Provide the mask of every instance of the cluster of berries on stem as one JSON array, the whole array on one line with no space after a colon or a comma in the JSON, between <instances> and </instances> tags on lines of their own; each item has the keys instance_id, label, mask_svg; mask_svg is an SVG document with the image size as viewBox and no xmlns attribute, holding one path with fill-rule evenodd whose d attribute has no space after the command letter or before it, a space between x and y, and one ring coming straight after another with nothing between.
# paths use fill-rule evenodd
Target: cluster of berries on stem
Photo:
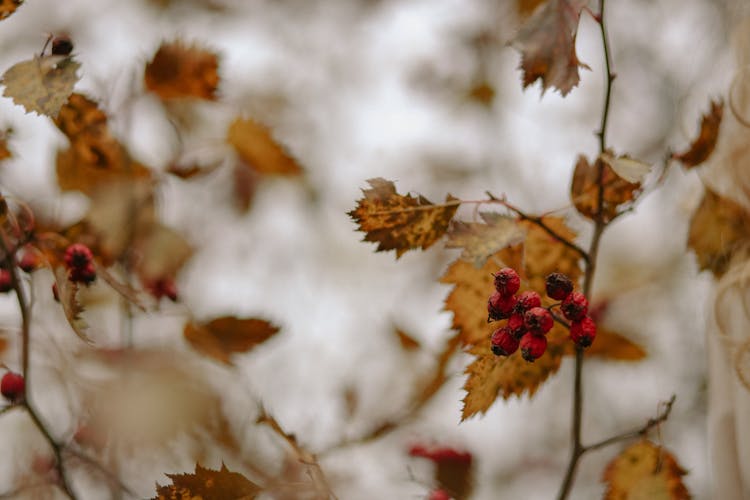
<instances>
[{"instance_id":1,"label":"cluster of berries on stem","mask_svg":"<svg viewBox=\"0 0 750 500\"><path fill-rule=\"evenodd\" d=\"M530 290L517 294L521 284L519 274L513 268L504 268L493 275L495 290L488 299L488 321L507 320L506 324L498 328L492 333L491 346L493 353L498 356L509 356L520 348L522 356L527 362L533 362L545 353L547 346L546 334L553 328L555 318L550 310L558 304L564 317L570 321L570 338L577 346L589 347L596 336L596 325L588 315L588 301L582 293L573 291L574 287L573 282L562 273L553 273L546 277L546 292L549 297L563 302L546 308L542 306L541 297L537 292Z\"/></svg>"},{"instance_id":2,"label":"cluster of berries on stem","mask_svg":"<svg viewBox=\"0 0 750 500\"><path fill-rule=\"evenodd\" d=\"M73 282L89 284L96 279L96 272L93 260L93 255L88 246L80 243L76 243L67 246L64 256L64 261L68 274L68 279Z\"/></svg>"}]
</instances>

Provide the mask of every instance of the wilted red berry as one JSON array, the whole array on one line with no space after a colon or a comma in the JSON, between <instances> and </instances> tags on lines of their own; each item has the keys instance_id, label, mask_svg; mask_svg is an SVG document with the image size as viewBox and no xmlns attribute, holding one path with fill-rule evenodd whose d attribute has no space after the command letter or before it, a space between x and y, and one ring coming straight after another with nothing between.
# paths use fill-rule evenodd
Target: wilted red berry
<instances>
[{"instance_id":1,"label":"wilted red berry","mask_svg":"<svg viewBox=\"0 0 750 500\"><path fill-rule=\"evenodd\" d=\"M558 300L564 300L573 290L574 286L572 281L565 274L555 272L547 276L546 281L546 292L549 297Z\"/></svg>"},{"instance_id":2,"label":"wilted red berry","mask_svg":"<svg viewBox=\"0 0 750 500\"><path fill-rule=\"evenodd\" d=\"M570 339L577 345L583 347L589 347L592 343L596 336L596 325L593 319L587 316L580 321L575 321L570 324Z\"/></svg>"},{"instance_id":3,"label":"wilted red berry","mask_svg":"<svg viewBox=\"0 0 750 500\"><path fill-rule=\"evenodd\" d=\"M5 293L13 290L12 280L12 276L10 271L4 268L0 268L0 293Z\"/></svg>"},{"instance_id":4,"label":"wilted red berry","mask_svg":"<svg viewBox=\"0 0 750 500\"><path fill-rule=\"evenodd\" d=\"M527 311L524 316L524 321L526 329L534 333L541 334L545 334L553 327L554 321L550 312L546 309L542 307L534 307Z\"/></svg>"},{"instance_id":5,"label":"wilted red berry","mask_svg":"<svg viewBox=\"0 0 750 500\"><path fill-rule=\"evenodd\" d=\"M496 290L503 295L508 296L515 294L520 287L520 277L514 269L510 268L503 268L494 275L494 285Z\"/></svg>"},{"instance_id":6,"label":"wilted red berry","mask_svg":"<svg viewBox=\"0 0 750 500\"><path fill-rule=\"evenodd\" d=\"M534 361L543 355L547 347L547 338L543 335L535 334L531 332L527 332L520 340L520 345L522 356L526 361L530 362Z\"/></svg>"},{"instance_id":7,"label":"wilted red berry","mask_svg":"<svg viewBox=\"0 0 750 500\"><path fill-rule=\"evenodd\" d=\"M514 312L508 319L507 323L507 327L514 336L519 340L526 331L525 321L523 314Z\"/></svg>"},{"instance_id":8,"label":"wilted red berry","mask_svg":"<svg viewBox=\"0 0 750 500\"><path fill-rule=\"evenodd\" d=\"M87 245L76 243L68 246L65 251L64 260L66 266L68 270L75 268L82 268L93 262L93 254Z\"/></svg>"},{"instance_id":9,"label":"wilted red berry","mask_svg":"<svg viewBox=\"0 0 750 500\"><path fill-rule=\"evenodd\" d=\"M491 348L493 353L498 356L508 356L514 353L519 348L519 340L511 331L508 327L501 327L494 331L491 340Z\"/></svg>"},{"instance_id":10,"label":"wilted red berry","mask_svg":"<svg viewBox=\"0 0 750 500\"><path fill-rule=\"evenodd\" d=\"M512 312L516 304L516 300L515 296L506 296L496 291L489 297L487 307L489 320L496 320L508 318Z\"/></svg>"},{"instance_id":11,"label":"wilted red berry","mask_svg":"<svg viewBox=\"0 0 750 500\"><path fill-rule=\"evenodd\" d=\"M585 317L588 311L588 301L582 293L578 292L573 292L561 302L561 308L563 315L568 319L572 321L580 321Z\"/></svg>"},{"instance_id":12,"label":"wilted red berry","mask_svg":"<svg viewBox=\"0 0 750 500\"><path fill-rule=\"evenodd\" d=\"M0 392L4 397L13 402L17 402L23 397L25 389L25 381L23 375L10 371L5 373L0 381Z\"/></svg>"},{"instance_id":13,"label":"wilted red berry","mask_svg":"<svg viewBox=\"0 0 750 500\"><path fill-rule=\"evenodd\" d=\"M537 292L529 290L522 293L517 297L516 312L524 313L528 310L532 308L541 306L541 298Z\"/></svg>"}]
</instances>

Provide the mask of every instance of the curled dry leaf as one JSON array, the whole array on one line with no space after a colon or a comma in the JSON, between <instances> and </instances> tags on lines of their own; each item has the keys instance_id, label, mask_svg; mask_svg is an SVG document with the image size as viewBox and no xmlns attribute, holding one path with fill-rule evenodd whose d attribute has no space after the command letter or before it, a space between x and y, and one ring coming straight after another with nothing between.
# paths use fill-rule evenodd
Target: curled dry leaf
<instances>
[{"instance_id":1,"label":"curled dry leaf","mask_svg":"<svg viewBox=\"0 0 750 500\"><path fill-rule=\"evenodd\" d=\"M256 497L263 489L240 473L230 471L222 462L221 470L213 470L196 465L194 474L166 474L173 484L163 486L157 485L156 491L157 495L153 500L189 499L214 500L248 500Z\"/></svg>"},{"instance_id":2,"label":"curled dry leaf","mask_svg":"<svg viewBox=\"0 0 750 500\"><path fill-rule=\"evenodd\" d=\"M234 149L247 167L262 175L276 175L293 176L302 174L302 169L295 159L288 153L285 147L276 141L267 127L252 119L242 119L238 118L231 123L227 132L227 141Z\"/></svg>"},{"instance_id":3,"label":"curled dry leaf","mask_svg":"<svg viewBox=\"0 0 750 500\"><path fill-rule=\"evenodd\" d=\"M678 463L675 457L665 449L647 440L643 440L628 447L609 463L604 472L603 480L607 485L607 490L604 496L605 500L686 500L691 497L681 478L687 473Z\"/></svg>"},{"instance_id":4,"label":"curled dry leaf","mask_svg":"<svg viewBox=\"0 0 750 500\"><path fill-rule=\"evenodd\" d=\"M417 198L410 195L403 196L397 193L393 182L380 178L367 180L372 188L363 190L364 197L358 201L357 208L347 214L359 225L358 229L366 233L364 241L378 242L377 251L396 250L397 259L408 250L420 248L426 249L444 235L460 203L458 200L448 194L445 205L435 205L421 195Z\"/></svg>"},{"instance_id":5,"label":"curled dry leaf","mask_svg":"<svg viewBox=\"0 0 750 500\"><path fill-rule=\"evenodd\" d=\"M278 333L279 328L264 320L252 318L238 318L229 316L217 318L206 323L187 323L184 329L184 337L196 350L209 357L228 365L232 364L230 356L235 353L246 353Z\"/></svg>"},{"instance_id":6,"label":"curled dry leaf","mask_svg":"<svg viewBox=\"0 0 750 500\"><path fill-rule=\"evenodd\" d=\"M2 77L2 82L5 86L4 96L12 98L15 104L22 105L27 111L49 116L54 118L69 98L75 85L79 78L77 74L80 64L68 56L49 55L49 56L36 56L30 60L20 62L14 65L5 72Z\"/></svg>"},{"instance_id":7,"label":"curled dry leaf","mask_svg":"<svg viewBox=\"0 0 750 500\"><path fill-rule=\"evenodd\" d=\"M484 212L480 214L485 223L469 223L456 220L452 221L447 233L446 248L462 248L461 258L472 262L477 267L481 268L485 263L487 258L506 247L522 242L526 233L525 228L519 224L517 218L494 213Z\"/></svg>"},{"instance_id":8,"label":"curled dry leaf","mask_svg":"<svg viewBox=\"0 0 750 500\"><path fill-rule=\"evenodd\" d=\"M527 87L538 79L542 80L542 92L551 87L557 88L564 97L579 83L578 66L587 67L578 60L575 48L576 35L581 11L588 0L548 0L547 3L535 10L533 14L523 25L512 43L522 53L521 68L523 72L523 86Z\"/></svg>"},{"instance_id":9,"label":"curled dry leaf","mask_svg":"<svg viewBox=\"0 0 750 500\"><path fill-rule=\"evenodd\" d=\"M25 0L0 0L0 20L3 20L12 15L16 10L23 2Z\"/></svg>"},{"instance_id":10,"label":"curled dry leaf","mask_svg":"<svg viewBox=\"0 0 750 500\"><path fill-rule=\"evenodd\" d=\"M710 189L706 189L703 199L696 211L691 218L687 246L695 252L701 270L709 269L718 279L726 272L733 256L738 249L750 244L750 214L744 207L729 199L721 196Z\"/></svg>"},{"instance_id":11,"label":"curled dry leaf","mask_svg":"<svg viewBox=\"0 0 750 500\"><path fill-rule=\"evenodd\" d=\"M155 93L162 99L185 98L189 97L210 100L216 100L216 91L219 83L218 66L218 60L215 53L193 46L189 46L180 40L169 43L163 43L145 69L144 80L147 89Z\"/></svg>"},{"instance_id":12,"label":"curled dry leaf","mask_svg":"<svg viewBox=\"0 0 750 500\"><path fill-rule=\"evenodd\" d=\"M631 158L626 155L615 157L609 153L605 153L599 156L604 163L610 167L619 177L633 184L641 183L646 175L651 171L652 167L651 165L642 161Z\"/></svg>"},{"instance_id":13,"label":"curled dry leaf","mask_svg":"<svg viewBox=\"0 0 750 500\"><path fill-rule=\"evenodd\" d=\"M682 153L674 153L671 158L678 160L687 168L692 168L705 162L714 150L716 145L723 115L723 101L712 101L710 111L703 115L699 135L693 141L689 149Z\"/></svg>"},{"instance_id":14,"label":"curled dry leaf","mask_svg":"<svg viewBox=\"0 0 750 500\"><path fill-rule=\"evenodd\" d=\"M592 166L584 156L579 156L575 168L571 185L571 198L575 207L581 215L595 221L599 210L599 196L598 171L600 164L603 169L602 174L602 184L604 188L601 216L604 222L610 221L632 204L640 193L641 184L637 183L631 183L620 176L606 163L599 159Z\"/></svg>"},{"instance_id":15,"label":"curled dry leaf","mask_svg":"<svg viewBox=\"0 0 750 500\"><path fill-rule=\"evenodd\" d=\"M78 299L77 294L79 290L79 284L68 279L66 268L62 267L55 267L54 272L55 282L57 286L57 294L64 313L67 320L76 335L85 342L92 343L88 335L88 324L81 316L84 310Z\"/></svg>"}]
</instances>

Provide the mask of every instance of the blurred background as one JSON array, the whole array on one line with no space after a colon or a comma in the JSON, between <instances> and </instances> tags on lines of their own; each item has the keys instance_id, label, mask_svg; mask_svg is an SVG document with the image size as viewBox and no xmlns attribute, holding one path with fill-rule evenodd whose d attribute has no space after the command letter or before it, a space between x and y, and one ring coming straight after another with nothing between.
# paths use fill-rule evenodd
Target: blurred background
<instances>
[{"instance_id":1,"label":"blurred background","mask_svg":"<svg viewBox=\"0 0 750 500\"><path fill-rule=\"evenodd\" d=\"M450 365L451 380L411 423L372 443L331 450L338 442L358 436L398 414L411 398L416 381L428 374L451 331L443 301L450 288L437 280L459 252L436 246L395 259L394 253L375 253L347 216L370 177L394 180L400 193L419 193L438 203L449 193L461 199L480 199L487 189L531 213L569 208L569 180L577 154L596 155L604 82L598 26L584 13L578 33L578 57L591 68L581 71L581 83L565 98L550 90L541 96L538 84L522 91L518 52L508 45L520 20L513 0L261 0L27 1L0 26L0 69L40 52L48 33L71 35L82 77L75 89L98 101L110 118L109 126L136 160L160 172L159 209L164 221L184 234L197 251L177 279L182 304L164 304L157 314L136 318L133 329L135 346L173 353L178 365L209 390L242 440L244 452L275 458L269 434L252 430L260 404L318 458L338 499L425 498L433 485L430 464L407 455L413 443L448 445L474 454L476 499L546 499L555 496L568 457L572 372L571 358L533 397L497 402L486 415L459 424L464 369L471 358L461 355ZM687 225L703 189L697 175L672 168L664 185L611 226L603 242L593 299L610 301L605 324L645 347L649 357L640 363L590 362L585 365L584 435L592 442L644 424L673 393L677 397L673 413L658 435L688 472L685 481L695 498L708 498L710 483L706 430L706 312L711 302L712 280L685 249ZM686 147L711 99L725 95L736 69L730 39L745 7L717 0L624 0L607 4L615 73L609 143L617 152L658 164L668 148ZM40 215L75 222L89 203L83 195L58 191L53 158L67 141L48 118L31 115L5 97L0 100L0 126L14 129L8 143L14 155L0 166L2 190L29 202ZM38 370L35 397L57 435L70 433L88 381L107 368L93 368L82 359L81 345L58 315L47 314L49 278L34 277L36 327L32 369ZM262 120L305 170L300 178L261 181L246 213L234 207L232 168L220 168L194 181L165 174L180 153L208 162L227 156L226 127L238 114ZM143 88L143 68L161 44L178 38L219 53L219 101L172 109ZM196 356L181 338L185 317L207 318L225 314L266 317L281 327L281 333L226 369ZM165 473L193 471L197 454L184 435L170 440L151 440L124 451L115 462L124 482L142 496L154 496L154 482L166 483ZM0 492L10 489L16 476L44 445L22 414L0 417L0 448L8 459L0 474ZM572 498L600 498L602 468L621 449L617 445L584 456ZM115 347L120 320L116 309L91 306L87 318L98 331L99 346ZM14 297L2 297L0 322L12 338L19 320ZM210 449L202 451L202 465L242 470L241 463ZM423 343L416 353L403 352L392 332L397 326ZM101 498L102 491L82 474L72 475L82 498ZM573 214L569 220L586 245L591 229ZM2 358L10 366L18 361L13 342ZM180 134L174 125L177 115L191 124Z\"/></svg>"}]
</instances>

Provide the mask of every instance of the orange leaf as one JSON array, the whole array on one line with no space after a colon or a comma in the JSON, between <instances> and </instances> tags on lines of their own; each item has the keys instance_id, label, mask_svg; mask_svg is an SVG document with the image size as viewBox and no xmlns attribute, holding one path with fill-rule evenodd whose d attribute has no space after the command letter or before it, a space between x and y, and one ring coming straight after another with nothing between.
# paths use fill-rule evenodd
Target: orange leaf
<instances>
[{"instance_id":1,"label":"orange leaf","mask_svg":"<svg viewBox=\"0 0 750 500\"><path fill-rule=\"evenodd\" d=\"M8 147L8 139L12 132L12 129L8 129L1 133L0 134L0 161L12 157L12 154Z\"/></svg>"},{"instance_id":2,"label":"orange leaf","mask_svg":"<svg viewBox=\"0 0 750 500\"><path fill-rule=\"evenodd\" d=\"M710 111L703 115L698 137L694 139L689 149L682 153L672 155L672 158L680 161L688 169L699 165L708 159L715 148L719 134L720 126L723 114L723 102L719 101L712 101Z\"/></svg>"},{"instance_id":3,"label":"orange leaf","mask_svg":"<svg viewBox=\"0 0 750 500\"><path fill-rule=\"evenodd\" d=\"M217 56L212 52L193 46L189 46L178 40L170 43L163 43L145 69L144 80L147 89L154 92L162 99L184 98L191 97L209 100L215 100L219 81Z\"/></svg>"},{"instance_id":4,"label":"orange leaf","mask_svg":"<svg viewBox=\"0 0 750 500\"><path fill-rule=\"evenodd\" d=\"M364 198L359 201L356 209L347 213L359 226L359 230L367 233L363 241L379 242L377 251L396 250L397 259L408 250L419 248L426 249L446 233L449 224L459 205L459 201L448 194L445 205L434 205L421 195L417 198L410 195L403 196L397 193L393 182L380 178L367 180L372 189L363 189Z\"/></svg>"},{"instance_id":5,"label":"orange leaf","mask_svg":"<svg viewBox=\"0 0 750 500\"><path fill-rule=\"evenodd\" d=\"M585 66L578 60L575 49L576 34L581 10L587 4L587 0L549 0L544 6L537 9L531 17L524 23L515 39L514 44L522 54L521 68L523 72L523 86L527 87L538 79L542 80L542 92L551 87L557 88L564 97L579 81L578 66Z\"/></svg>"},{"instance_id":6,"label":"orange leaf","mask_svg":"<svg viewBox=\"0 0 750 500\"><path fill-rule=\"evenodd\" d=\"M421 346L420 342L412 337L412 336L406 333L402 330L397 327L394 331L402 348L406 351L411 351L418 350Z\"/></svg>"},{"instance_id":7,"label":"orange leaf","mask_svg":"<svg viewBox=\"0 0 750 500\"><path fill-rule=\"evenodd\" d=\"M607 483L607 490L604 496L605 500L686 500L690 498L689 492L682 481L682 476L686 474L673 455L663 448L649 441L643 440L628 447L609 463L603 475L603 481Z\"/></svg>"},{"instance_id":8,"label":"orange leaf","mask_svg":"<svg viewBox=\"0 0 750 500\"><path fill-rule=\"evenodd\" d=\"M641 184L629 182L615 173L610 166L600 158L592 166L584 156L579 156L574 171L571 187L571 197L574 205L580 214L594 221L599 210L599 201L598 172L600 165L603 169L602 182L604 188L602 210L602 219L606 222L610 221L618 214L629 207L640 193Z\"/></svg>"},{"instance_id":9,"label":"orange leaf","mask_svg":"<svg viewBox=\"0 0 750 500\"><path fill-rule=\"evenodd\" d=\"M227 141L236 151L247 167L263 175L274 175L295 176L302 174L302 168L280 143L276 141L267 127L251 119L238 119L230 124L227 134Z\"/></svg>"},{"instance_id":10,"label":"orange leaf","mask_svg":"<svg viewBox=\"0 0 750 500\"><path fill-rule=\"evenodd\" d=\"M16 10L23 2L23 0L0 0L0 20L5 19L13 14Z\"/></svg>"},{"instance_id":11,"label":"orange leaf","mask_svg":"<svg viewBox=\"0 0 750 500\"><path fill-rule=\"evenodd\" d=\"M634 343L625 337L608 329L597 327L597 332L596 337L592 345L585 350L585 355L593 357L599 357L604 359L620 361L638 361L646 357L646 351L640 346ZM576 352L572 343L569 343L566 353L572 355Z\"/></svg>"},{"instance_id":12,"label":"orange leaf","mask_svg":"<svg viewBox=\"0 0 750 500\"><path fill-rule=\"evenodd\" d=\"M473 262L476 268L483 266L487 258L506 247L517 244L523 241L526 231L518 222L516 218L493 213L480 213L481 217L487 223L469 223L453 220L447 233L446 248L462 248L461 258Z\"/></svg>"},{"instance_id":13,"label":"orange leaf","mask_svg":"<svg viewBox=\"0 0 750 500\"><path fill-rule=\"evenodd\" d=\"M277 333L279 328L264 320L230 317L219 317L207 323L187 323L184 329L184 335L187 341L197 350L207 356L226 364L231 365L230 355L234 353L244 353L251 350Z\"/></svg>"},{"instance_id":14,"label":"orange leaf","mask_svg":"<svg viewBox=\"0 0 750 500\"><path fill-rule=\"evenodd\" d=\"M242 474L228 470L223 463L219 471L204 468L196 463L195 474L166 474L172 481L172 485L162 486L157 485L157 496L152 500L191 499L211 500L242 499L251 499L261 492L262 488L248 479Z\"/></svg>"},{"instance_id":15,"label":"orange leaf","mask_svg":"<svg viewBox=\"0 0 750 500\"><path fill-rule=\"evenodd\" d=\"M717 278L724 274L734 253L741 244L747 242L750 235L750 215L744 207L729 199L721 196L710 189L706 189L703 200L691 219L687 246L695 252L701 270L709 269Z\"/></svg>"}]
</instances>

